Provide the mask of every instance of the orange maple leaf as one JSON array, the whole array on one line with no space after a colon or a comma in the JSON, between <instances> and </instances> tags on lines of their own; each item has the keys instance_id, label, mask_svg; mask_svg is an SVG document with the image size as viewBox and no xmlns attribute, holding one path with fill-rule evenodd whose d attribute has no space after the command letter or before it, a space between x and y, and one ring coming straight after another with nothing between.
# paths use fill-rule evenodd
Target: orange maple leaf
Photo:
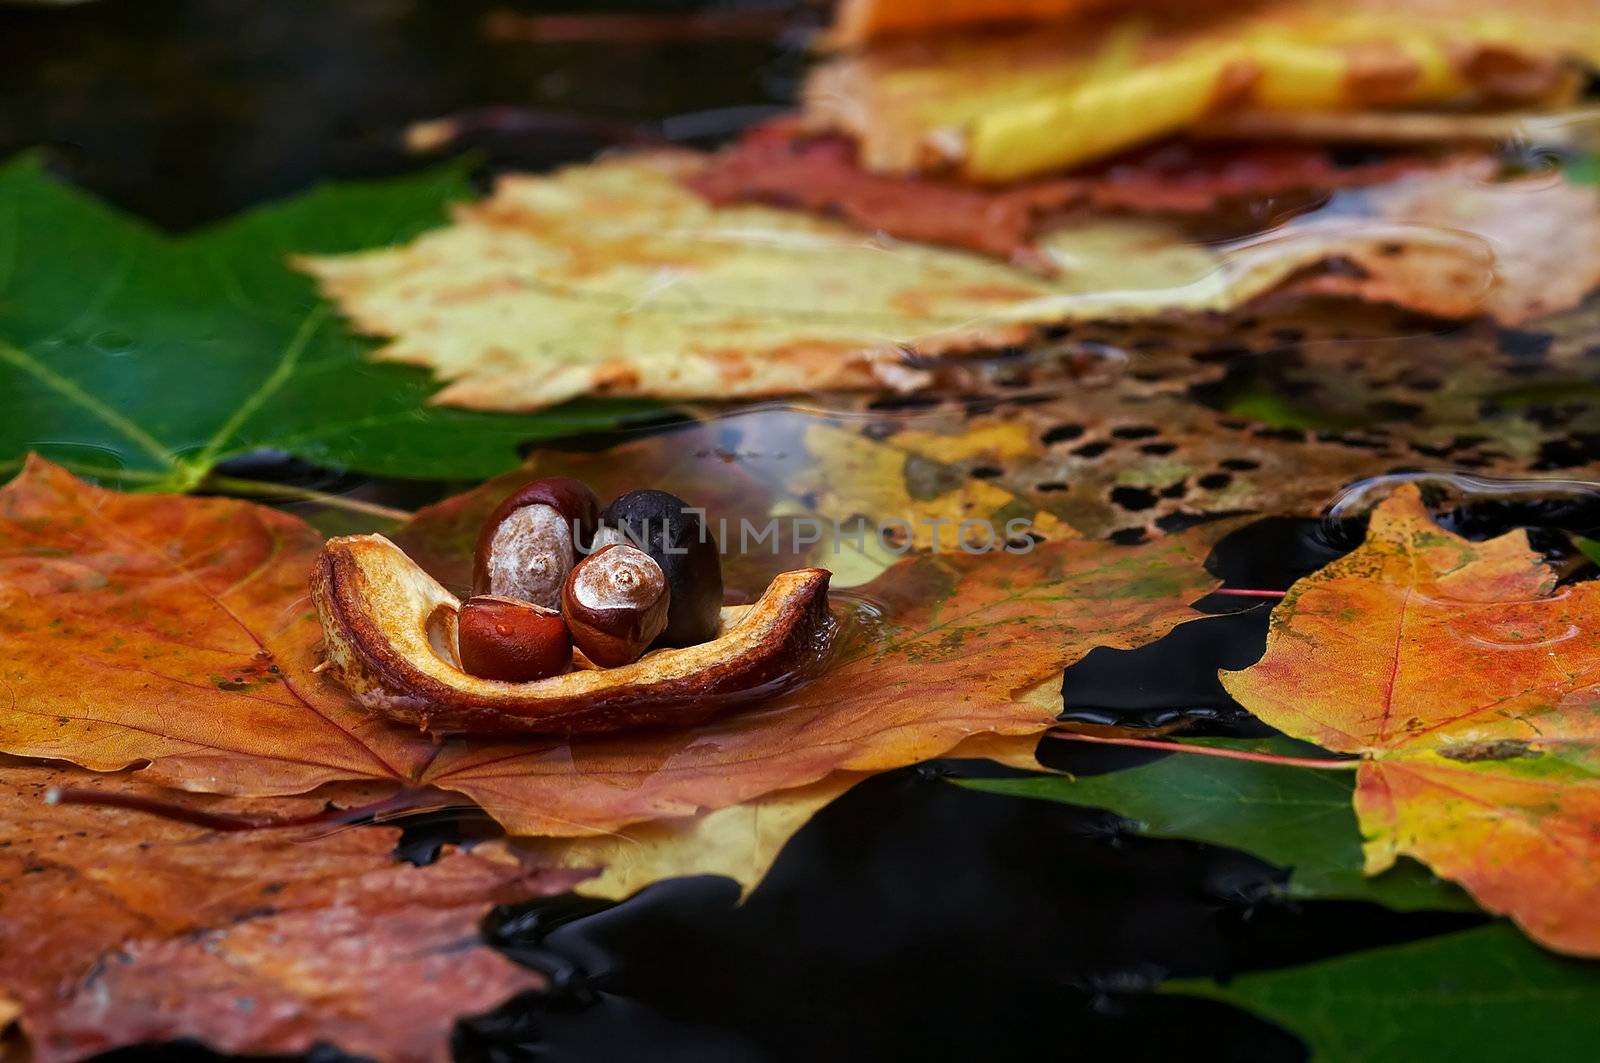
<instances>
[{"instance_id":1,"label":"orange maple leaf","mask_svg":"<svg viewBox=\"0 0 1600 1063\"><path fill-rule=\"evenodd\" d=\"M1135 646L1193 615L1187 605L1214 585L1199 563L1223 525L1213 524L1151 544L1111 550L1099 543L1051 542L1028 553L910 557L856 592L873 622L809 686L705 725L568 740L432 739L365 714L329 677L314 674L322 635L305 587L321 538L296 517L233 500L122 494L97 489L36 458L0 495L0 752L65 760L102 771L147 763L146 779L185 789L238 795L297 794L329 781L375 779L454 790L475 800L514 834L591 835L636 822L689 815L814 782L836 771L881 771L941 755L972 734L1028 735L1050 727L1061 668L1097 645Z\"/></svg>"},{"instance_id":2,"label":"orange maple leaf","mask_svg":"<svg viewBox=\"0 0 1600 1063\"><path fill-rule=\"evenodd\" d=\"M1221 673L1227 691L1264 722L1334 751L1363 754L1354 801L1365 839L1366 873L1380 874L1400 855L1412 856L1465 887L1486 910L1510 915L1531 937L1554 950L1600 956L1600 910L1592 903L1600 884L1600 582L1555 589L1556 576L1519 530L1475 544L1433 523L1416 488L1407 485L1376 508L1363 546L1294 585L1273 612L1265 656L1248 670Z\"/></svg>"}]
</instances>

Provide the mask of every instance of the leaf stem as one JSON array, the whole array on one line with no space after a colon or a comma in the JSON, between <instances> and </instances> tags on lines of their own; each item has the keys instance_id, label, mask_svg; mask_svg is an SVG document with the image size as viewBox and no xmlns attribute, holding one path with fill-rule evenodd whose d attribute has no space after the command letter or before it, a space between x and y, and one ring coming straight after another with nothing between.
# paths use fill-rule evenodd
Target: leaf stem
<instances>
[{"instance_id":1,"label":"leaf stem","mask_svg":"<svg viewBox=\"0 0 1600 1063\"><path fill-rule=\"evenodd\" d=\"M1354 770L1361 763L1360 759L1326 759L1294 757L1148 739L1103 737L1056 729L1045 733L1049 737L1073 741L1158 750L1165 752L1189 753L1215 757L1322 770Z\"/></svg>"},{"instance_id":2,"label":"leaf stem","mask_svg":"<svg viewBox=\"0 0 1600 1063\"><path fill-rule=\"evenodd\" d=\"M317 503L328 507L366 514L397 522L409 521L414 515L409 511L304 487L285 485L213 474L207 476L200 484L201 490L263 498L284 498Z\"/></svg>"},{"instance_id":3,"label":"leaf stem","mask_svg":"<svg viewBox=\"0 0 1600 1063\"><path fill-rule=\"evenodd\" d=\"M348 809L331 809L299 816L281 817L255 816L211 812L148 796L72 787L48 789L43 800L50 805L73 805L115 808L153 815L162 818L224 832L273 829L334 823L350 823L390 813L420 807L424 791L404 790L389 798Z\"/></svg>"}]
</instances>

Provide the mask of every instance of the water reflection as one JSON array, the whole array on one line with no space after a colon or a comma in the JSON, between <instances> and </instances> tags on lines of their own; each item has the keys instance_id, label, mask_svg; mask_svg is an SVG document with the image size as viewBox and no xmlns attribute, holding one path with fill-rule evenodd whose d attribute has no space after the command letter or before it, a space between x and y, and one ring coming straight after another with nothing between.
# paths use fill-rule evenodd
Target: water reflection
<instances>
[{"instance_id":1,"label":"water reflection","mask_svg":"<svg viewBox=\"0 0 1600 1063\"><path fill-rule=\"evenodd\" d=\"M1498 477L1456 472L1419 471L1393 473L1367 478L1349 486L1327 506L1325 518L1326 525L1337 526L1366 514L1400 485L1412 484L1422 489L1425 501L1433 508L1470 506L1483 503L1516 501L1559 502L1583 506L1600 505L1600 482L1572 479L1525 477Z\"/></svg>"}]
</instances>

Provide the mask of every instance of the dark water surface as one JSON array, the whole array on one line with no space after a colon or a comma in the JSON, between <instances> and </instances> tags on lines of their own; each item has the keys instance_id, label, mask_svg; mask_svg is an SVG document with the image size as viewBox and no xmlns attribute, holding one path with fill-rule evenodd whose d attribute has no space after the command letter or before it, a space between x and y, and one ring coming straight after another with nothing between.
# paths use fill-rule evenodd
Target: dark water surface
<instances>
[{"instance_id":1,"label":"dark water surface","mask_svg":"<svg viewBox=\"0 0 1600 1063\"><path fill-rule=\"evenodd\" d=\"M1226 974L1292 964L1458 928L1479 917L1391 911L1359 902L1289 903L1275 888L1286 872L1225 848L1137 837L1111 813L977 793L948 784L947 775L1002 771L978 762L942 762L872 778L822 813L790 843L765 881L741 907L731 881L708 877L662 882L617 905L566 897L496 914L486 929L500 949L553 977L552 993L519 999L459 1027L456 1047L462 1060L702 1060L1071 1057L1083 1059L1303 1059L1296 1038L1224 1005L1148 994L1164 977ZM698 31L673 22L567 24L563 40L530 42L516 17L557 8L480 0L193 0L165 3L107 0L78 8L0 11L0 155L41 146L55 172L171 230L191 227L325 179L396 173L439 160L404 149L403 130L417 119L462 115L462 138L441 151L476 150L486 169L542 168L626 142L715 142L791 98L802 64L801 35L767 13L789 13L795 28L814 16L797 5L721 5L737 17ZM1263 647L1267 608L1238 599L1210 598L1201 605L1216 613L1140 650L1095 652L1068 671L1065 709L1077 719L1158 726L1189 719L1210 733L1265 733L1219 687L1216 669L1247 666ZM1360 529L1273 517L1236 532L1215 550L1212 569L1233 586L1278 590L1358 543ZM1600 521L1595 505L1478 500L1450 519L1473 537L1525 524L1590 532ZM353 490L408 509L443 496L452 484L369 484L267 455L226 470L233 475ZM408 829L403 855L424 862L440 843L484 833L481 820L435 816ZM1139 753L1061 745L1052 762L1084 773L1111 769ZM104 1059L211 1058L202 1048L166 1045L115 1052ZM653 13L687 13L700 5L660 3Z\"/></svg>"}]
</instances>

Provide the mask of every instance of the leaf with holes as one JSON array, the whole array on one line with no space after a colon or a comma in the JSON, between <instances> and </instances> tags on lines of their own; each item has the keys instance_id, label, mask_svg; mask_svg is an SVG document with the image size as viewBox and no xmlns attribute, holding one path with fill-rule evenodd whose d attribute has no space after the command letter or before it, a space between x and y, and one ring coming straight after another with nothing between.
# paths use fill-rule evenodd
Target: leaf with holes
<instances>
[{"instance_id":1,"label":"leaf with holes","mask_svg":"<svg viewBox=\"0 0 1600 1063\"><path fill-rule=\"evenodd\" d=\"M1339 752L1363 754L1354 797L1369 875L1387 870L1401 854L1413 856L1462 886L1486 909L1511 915L1534 940L1560 951L1600 956L1600 914L1591 902L1600 880L1600 584L1588 581L1555 590L1556 576L1519 530L1482 543L1469 542L1432 522L1416 488L1407 485L1377 507L1363 546L1295 584L1273 611L1265 656L1248 670L1222 673L1228 692L1261 719L1287 733Z\"/></svg>"},{"instance_id":2,"label":"leaf with holes","mask_svg":"<svg viewBox=\"0 0 1600 1063\"><path fill-rule=\"evenodd\" d=\"M610 424L633 407L622 404L576 406L539 417L492 417L439 409L428 404L434 386L421 372L368 363L370 344L348 335L306 278L288 268L285 256L302 252L332 252L404 239L439 220L447 203L468 194L461 168L387 182L332 185L189 236L169 237L49 178L35 158L24 156L0 167L0 476L15 471L27 451L37 450L85 475L149 489L190 490L227 459L261 449L283 451L322 465L384 475L453 478L483 477L513 466L522 441Z\"/></svg>"},{"instance_id":3,"label":"leaf with holes","mask_svg":"<svg viewBox=\"0 0 1600 1063\"><path fill-rule=\"evenodd\" d=\"M42 798L52 786L145 798L160 792L126 774L107 775L0 759L0 1000L13 999L34 1061L67 1061L145 1041L193 1038L224 1052L288 1054L331 1043L352 1054L413 1063L449 1060L449 1037L456 1018L492 1009L513 994L542 986L546 980L487 948L477 928L491 906L567 890L587 873L544 867L493 842L468 852L448 851L429 867L413 867L392 856L399 829L291 827L228 833L103 807L45 806ZM321 812L325 795L251 803L249 812L291 818ZM213 813L239 810L240 803L190 795L184 805Z\"/></svg>"},{"instance_id":4,"label":"leaf with holes","mask_svg":"<svg viewBox=\"0 0 1600 1063\"><path fill-rule=\"evenodd\" d=\"M113 770L148 761L145 778L186 789L235 794L288 794L340 779L376 779L439 787L468 795L516 834L585 835L648 820L687 816L813 782L837 771L880 771L943 754L973 733L1025 734L1051 726L1062 667L1097 645L1133 646L1192 616L1187 604L1213 586L1200 564L1218 525L1108 556L1098 543L1052 542L1029 552L909 557L839 604L858 618L855 631L816 681L767 703L695 728L560 740L433 740L364 714L330 678L315 673L322 633L305 591L320 536L294 517L234 500L119 494L90 487L40 460L0 493L0 751Z\"/></svg>"}]
</instances>

